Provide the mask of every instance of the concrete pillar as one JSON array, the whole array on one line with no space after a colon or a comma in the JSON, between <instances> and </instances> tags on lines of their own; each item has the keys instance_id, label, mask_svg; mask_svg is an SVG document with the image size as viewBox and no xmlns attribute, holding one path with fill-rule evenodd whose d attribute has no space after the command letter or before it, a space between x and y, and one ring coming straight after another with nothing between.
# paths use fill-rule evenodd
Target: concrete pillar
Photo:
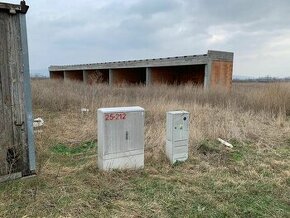
<instances>
[{"instance_id":1,"label":"concrete pillar","mask_svg":"<svg viewBox=\"0 0 290 218\"><path fill-rule=\"evenodd\" d=\"M146 86L148 86L152 84L151 77L152 69L149 67L147 67L146 70Z\"/></svg>"},{"instance_id":2,"label":"concrete pillar","mask_svg":"<svg viewBox=\"0 0 290 218\"><path fill-rule=\"evenodd\" d=\"M67 73L66 71L62 72L64 73L64 81L68 80Z\"/></svg>"},{"instance_id":3,"label":"concrete pillar","mask_svg":"<svg viewBox=\"0 0 290 218\"><path fill-rule=\"evenodd\" d=\"M114 70L113 69L109 69L109 85L113 85L114 78L112 77L114 76L113 73L114 75Z\"/></svg>"},{"instance_id":4,"label":"concrete pillar","mask_svg":"<svg viewBox=\"0 0 290 218\"><path fill-rule=\"evenodd\" d=\"M212 62L210 59L205 66L204 82L204 89L210 88L211 70L212 66Z\"/></svg>"},{"instance_id":5,"label":"concrete pillar","mask_svg":"<svg viewBox=\"0 0 290 218\"><path fill-rule=\"evenodd\" d=\"M86 85L88 82L88 72L85 70L83 70L83 81Z\"/></svg>"}]
</instances>

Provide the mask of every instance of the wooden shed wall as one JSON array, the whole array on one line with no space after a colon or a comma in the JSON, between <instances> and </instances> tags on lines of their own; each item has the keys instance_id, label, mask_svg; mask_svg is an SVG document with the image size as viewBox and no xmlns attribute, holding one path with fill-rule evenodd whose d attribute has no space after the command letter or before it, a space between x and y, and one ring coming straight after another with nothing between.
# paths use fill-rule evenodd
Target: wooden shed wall
<instances>
[{"instance_id":1,"label":"wooden shed wall","mask_svg":"<svg viewBox=\"0 0 290 218\"><path fill-rule=\"evenodd\" d=\"M27 125L27 119L25 111L24 79L24 67L23 48L21 34L21 22L20 17L25 15L15 14L11 15L5 11L0 11L0 92L0 160L0 182L10 175L26 175L30 174L29 159Z\"/></svg>"}]
</instances>

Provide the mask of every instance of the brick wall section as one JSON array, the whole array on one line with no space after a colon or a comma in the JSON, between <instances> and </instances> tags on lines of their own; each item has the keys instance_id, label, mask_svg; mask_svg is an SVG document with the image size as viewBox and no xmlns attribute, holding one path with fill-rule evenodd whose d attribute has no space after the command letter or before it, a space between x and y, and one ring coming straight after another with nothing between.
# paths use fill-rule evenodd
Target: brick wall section
<instances>
[{"instance_id":1,"label":"brick wall section","mask_svg":"<svg viewBox=\"0 0 290 218\"><path fill-rule=\"evenodd\" d=\"M205 69L205 65L196 65L194 66L190 66L184 67L183 66L184 70L181 69L180 78L180 83L183 84L187 83L191 83L199 85L203 85L204 81Z\"/></svg>"},{"instance_id":2,"label":"brick wall section","mask_svg":"<svg viewBox=\"0 0 290 218\"><path fill-rule=\"evenodd\" d=\"M205 65L195 65L193 66L169 67L160 67L152 68L151 72L151 78L152 84L166 83L169 84L183 84L190 83L203 85L204 81L205 69Z\"/></svg>"},{"instance_id":3,"label":"brick wall section","mask_svg":"<svg viewBox=\"0 0 290 218\"><path fill-rule=\"evenodd\" d=\"M62 79L63 81L64 77L64 72L62 71L52 71L54 72L50 72L50 78L53 79Z\"/></svg>"},{"instance_id":4,"label":"brick wall section","mask_svg":"<svg viewBox=\"0 0 290 218\"><path fill-rule=\"evenodd\" d=\"M232 85L232 78L233 66L233 62L227 61L214 61L212 62L211 83L211 87L215 87L220 86L225 88L230 89Z\"/></svg>"},{"instance_id":5,"label":"brick wall section","mask_svg":"<svg viewBox=\"0 0 290 218\"><path fill-rule=\"evenodd\" d=\"M114 69L113 72L113 83L116 84L128 83L129 84L145 84L146 82L146 68L130 68L126 69Z\"/></svg>"},{"instance_id":6,"label":"brick wall section","mask_svg":"<svg viewBox=\"0 0 290 218\"><path fill-rule=\"evenodd\" d=\"M176 76L173 70L169 67L160 67L156 68L152 68L151 71L151 83L154 84L160 84L162 83L173 84L176 78Z\"/></svg>"},{"instance_id":7,"label":"brick wall section","mask_svg":"<svg viewBox=\"0 0 290 218\"><path fill-rule=\"evenodd\" d=\"M88 84L103 83L109 83L109 70L105 69L107 70L87 70L87 75L88 73L87 77L88 81L87 82Z\"/></svg>"},{"instance_id":8,"label":"brick wall section","mask_svg":"<svg viewBox=\"0 0 290 218\"><path fill-rule=\"evenodd\" d=\"M65 74L66 79L68 79L76 81L83 81L83 72L82 70L80 71L66 71Z\"/></svg>"}]
</instances>

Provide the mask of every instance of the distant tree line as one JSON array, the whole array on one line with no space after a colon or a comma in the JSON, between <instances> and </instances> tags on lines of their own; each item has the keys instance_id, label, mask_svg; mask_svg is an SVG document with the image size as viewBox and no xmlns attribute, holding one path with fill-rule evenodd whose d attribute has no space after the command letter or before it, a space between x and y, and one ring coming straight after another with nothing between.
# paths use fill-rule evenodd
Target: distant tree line
<instances>
[{"instance_id":1,"label":"distant tree line","mask_svg":"<svg viewBox=\"0 0 290 218\"><path fill-rule=\"evenodd\" d=\"M233 81L236 82L259 82L263 83L276 82L290 82L290 77L280 78L268 76L265 77L251 78L242 79L238 78L234 78Z\"/></svg>"},{"instance_id":2,"label":"distant tree line","mask_svg":"<svg viewBox=\"0 0 290 218\"><path fill-rule=\"evenodd\" d=\"M49 77L44 75L36 74L35 75L31 75L31 79L34 80L40 80L49 79Z\"/></svg>"}]
</instances>

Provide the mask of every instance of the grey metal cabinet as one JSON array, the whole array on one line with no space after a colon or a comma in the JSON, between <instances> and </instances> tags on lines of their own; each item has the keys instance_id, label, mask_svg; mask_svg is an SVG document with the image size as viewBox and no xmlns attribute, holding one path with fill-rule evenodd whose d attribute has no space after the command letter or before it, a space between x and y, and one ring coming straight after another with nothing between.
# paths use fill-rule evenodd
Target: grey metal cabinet
<instances>
[{"instance_id":1,"label":"grey metal cabinet","mask_svg":"<svg viewBox=\"0 0 290 218\"><path fill-rule=\"evenodd\" d=\"M119 107L114 108L102 108L98 109L98 167L103 170L132 168L130 169L143 168L144 164L144 109L140 107Z\"/></svg>"}]
</instances>

